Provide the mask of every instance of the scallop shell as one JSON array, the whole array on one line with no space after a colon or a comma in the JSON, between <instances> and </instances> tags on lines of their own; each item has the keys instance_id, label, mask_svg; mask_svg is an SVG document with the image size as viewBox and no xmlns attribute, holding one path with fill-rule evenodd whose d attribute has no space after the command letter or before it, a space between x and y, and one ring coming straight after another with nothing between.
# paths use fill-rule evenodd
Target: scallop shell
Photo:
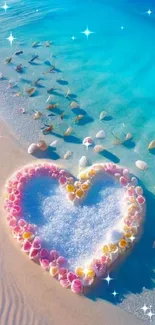
<instances>
[{"instance_id":1,"label":"scallop shell","mask_svg":"<svg viewBox=\"0 0 155 325\"><path fill-rule=\"evenodd\" d=\"M155 148L155 140L153 140L149 143L148 150L154 149L152 148Z\"/></svg>"},{"instance_id":2,"label":"scallop shell","mask_svg":"<svg viewBox=\"0 0 155 325\"><path fill-rule=\"evenodd\" d=\"M102 120L107 116L107 112L106 111L102 111L100 114L99 119Z\"/></svg>"},{"instance_id":3,"label":"scallop shell","mask_svg":"<svg viewBox=\"0 0 155 325\"><path fill-rule=\"evenodd\" d=\"M96 138L101 139L105 138L105 131L104 130L100 130L96 135Z\"/></svg>"},{"instance_id":4,"label":"scallop shell","mask_svg":"<svg viewBox=\"0 0 155 325\"><path fill-rule=\"evenodd\" d=\"M37 144L33 143L28 147L28 154L33 154L38 148Z\"/></svg>"},{"instance_id":5,"label":"scallop shell","mask_svg":"<svg viewBox=\"0 0 155 325\"><path fill-rule=\"evenodd\" d=\"M105 148L101 145L96 145L94 148L94 152L99 153L105 150Z\"/></svg>"},{"instance_id":6,"label":"scallop shell","mask_svg":"<svg viewBox=\"0 0 155 325\"><path fill-rule=\"evenodd\" d=\"M70 127L65 131L64 136L68 136L72 133L73 129L74 128Z\"/></svg>"},{"instance_id":7,"label":"scallop shell","mask_svg":"<svg viewBox=\"0 0 155 325\"><path fill-rule=\"evenodd\" d=\"M72 101L70 105L71 110L72 109L79 108L79 104L75 101Z\"/></svg>"},{"instance_id":8,"label":"scallop shell","mask_svg":"<svg viewBox=\"0 0 155 325\"><path fill-rule=\"evenodd\" d=\"M142 170L146 170L148 167L147 163L145 161L137 160L135 163L136 167Z\"/></svg>"},{"instance_id":9,"label":"scallop shell","mask_svg":"<svg viewBox=\"0 0 155 325\"><path fill-rule=\"evenodd\" d=\"M87 166L88 165L88 161L86 157L87 156L82 156L79 161L79 167L83 168Z\"/></svg>"}]
</instances>

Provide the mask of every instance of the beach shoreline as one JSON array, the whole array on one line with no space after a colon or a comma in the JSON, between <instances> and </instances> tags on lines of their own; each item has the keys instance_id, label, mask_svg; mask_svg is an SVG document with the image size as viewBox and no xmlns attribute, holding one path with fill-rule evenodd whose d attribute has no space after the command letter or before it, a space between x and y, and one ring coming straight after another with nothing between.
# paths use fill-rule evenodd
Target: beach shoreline
<instances>
[{"instance_id":1,"label":"beach shoreline","mask_svg":"<svg viewBox=\"0 0 155 325\"><path fill-rule=\"evenodd\" d=\"M92 325L96 324L109 325L139 325L146 324L133 315L128 313L113 305L102 300L94 301L80 296L74 295L71 291L61 288L58 282L44 274L43 270L34 263L31 262L20 250L17 243L12 237L9 231L4 214L3 207L3 192L4 184L7 179L16 169L37 159L27 154L16 140L14 136L3 122L0 122L1 128L1 136L0 140L1 158L0 164L1 175L0 179L1 195L0 209L1 219L0 233L1 249L0 257L1 269L0 312L0 325L57 325L61 324L66 325Z\"/></svg>"}]
</instances>

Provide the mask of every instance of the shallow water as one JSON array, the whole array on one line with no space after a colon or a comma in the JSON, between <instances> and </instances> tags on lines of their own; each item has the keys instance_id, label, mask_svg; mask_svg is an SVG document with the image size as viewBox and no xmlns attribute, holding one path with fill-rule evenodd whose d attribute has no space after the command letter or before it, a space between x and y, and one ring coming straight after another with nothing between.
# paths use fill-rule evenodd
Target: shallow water
<instances>
[{"instance_id":1,"label":"shallow water","mask_svg":"<svg viewBox=\"0 0 155 325\"><path fill-rule=\"evenodd\" d=\"M147 148L150 141L154 139L155 106L154 82L155 60L154 50L155 18L155 5L153 1L114 0L92 1L86 2L73 0L45 1L10 1L6 4L10 7L5 13L4 9L0 9L0 68L7 80L0 81L0 98L1 102L0 113L3 119L9 123L25 148L32 142L44 137L41 128L45 123L54 125L54 133L45 137L49 145L55 139L59 140L56 150L50 149L46 156L59 161L68 149L73 152L71 159L62 162L73 172L77 173L79 157L86 155L90 162L111 160L126 166L140 178L147 190L155 193L154 166L155 159L154 152L150 153ZM137 288L135 279L126 291L127 297L123 299L122 307L148 320L148 316L143 315L140 309L147 297L147 303L154 305L154 284L151 279L153 270L155 265L152 245L154 238L154 222L153 218L154 200L154 194L147 192L147 196L149 209L147 215L144 236L130 258L125 262L123 275L121 267L117 275L118 291L123 291L129 281L128 263L133 266L134 258L143 263L143 257L141 251L146 245L149 253L145 256L149 271L145 280L142 270L138 276L140 283ZM102 144L107 149L101 155L94 153L93 146L88 149L81 145L83 138L88 135L94 138L96 133L101 129L105 130L106 136L105 140L94 140L95 144ZM69 105L70 101L63 96L69 87L73 96L79 103L82 110L78 112L86 115L80 124L75 124L74 120L77 113L70 110ZM56 87L59 91L55 94L53 101L58 102L60 111L52 112L57 116L47 117L50 113L46 111L47 88ZM31 98L26 97L24 91L24 97L13 97L12 91L22 91L28 88L40 75L44 78L37 89L37 95ZM112 132L116 136L122 138L122 133L132 132L134 140L125 145L116 146L112 143L114 139ZM13 58L12 64L4 65L4 57L12 55L17 49L22 49L25 54ZM138 159L145 160L148 164L148 170L144 172L137 170L134 163ZM49 61L57 66L57 73L42 75L42 71L48 71L49 65L43 61ZM17 80L19 88L5 91L8 85L8 79ZM19 74L13 69L17 63L22 63L25 68L23 74ZM37 121L33 120L34 109L43 112L43 118ZM71 137L63 138L63 133L69 126L73 126L73 133ZM39 54L39 60L31 66L28 61L33 54ZM102 110L107 111L109 118L103 121L99 121L99 115ZM7 39L11 32L16 39L11 47ZM33 49L31 45L36 40L43 42L42 46ZM89 35L88 39L82 32L88 27L94 34ZM54 43L47 49L44 44L45 40L50 40ZM110 296L99 293L100 297L110 300ZM62 122L59 114L65 110L65 116ZM21 115L20 107L25 107L26 114ZM129 292L135 293L131 304ZM145 12L150 8L152 12L150 16ZM70 38L74 35L76 37L74 41ZM143 287L147 288L143 295ZM120 299L116 299L117 304Z\"/></svg>"}]
</instances>

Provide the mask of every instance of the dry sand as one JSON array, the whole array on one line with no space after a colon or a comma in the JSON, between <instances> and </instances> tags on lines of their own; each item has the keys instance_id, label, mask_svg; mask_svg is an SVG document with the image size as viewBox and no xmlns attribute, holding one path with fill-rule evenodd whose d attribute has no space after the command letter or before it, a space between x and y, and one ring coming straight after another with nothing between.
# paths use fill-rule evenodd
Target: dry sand
<instances>
[{"instance_id":1,"label":"dry sand","mask_svg":"<svg viewBox=\"0 0 155 325\"><path fill-rule=\"evenodd\" d=\"M73 294L70 290L66 290L60 287L59 283L45 274L40 267L29 260L20 250L17 243L12 237L8 229L3 210L3 198L1 194L0 215L1 213L0 224L0 325L142 325L144 323L133 316L106 302L100 301L95 302L85 298ZM33 160L20 146L16 141L13 134L9 133L5 125L1 123L0 134L4 137L0 137L0 150L1 154L0 165L0 189L2 194L4 184L6 179L19 167Z\"/></svg>"}]
</instances>

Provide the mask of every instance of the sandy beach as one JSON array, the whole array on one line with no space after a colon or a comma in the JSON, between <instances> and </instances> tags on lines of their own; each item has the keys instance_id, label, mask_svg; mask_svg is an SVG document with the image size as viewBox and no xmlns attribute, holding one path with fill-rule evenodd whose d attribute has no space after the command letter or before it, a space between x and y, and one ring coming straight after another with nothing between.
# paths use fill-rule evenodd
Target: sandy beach
<instances>
[{"instance_id":1,"label":"sandy beach","mask_svg":"<svg viewBox=\"0 0 155 325\"><path fill-rule=\"evenodd\" d=\"M1 248L0 257L0 287L0 325L57 325L61 324L66 325L95 325L130 325L141 325L146 323L139 320L134 316L123 311L119 308L103 301L93 301L83 297L75 295L69 290L64 289L53 279L46 275L40 267L29 260L20 250L16 242L12 237L7 226L3 209L3 187L6 180L17 168L35 159L28 155L20 146L15 139L13 134L9 133L6 126L1 121L0 136L1 134L0 143L1 156L0 167L0 176L1 198L0 211L1 215L0 224L0 244Z\"/></svg>"}]
</instances>

